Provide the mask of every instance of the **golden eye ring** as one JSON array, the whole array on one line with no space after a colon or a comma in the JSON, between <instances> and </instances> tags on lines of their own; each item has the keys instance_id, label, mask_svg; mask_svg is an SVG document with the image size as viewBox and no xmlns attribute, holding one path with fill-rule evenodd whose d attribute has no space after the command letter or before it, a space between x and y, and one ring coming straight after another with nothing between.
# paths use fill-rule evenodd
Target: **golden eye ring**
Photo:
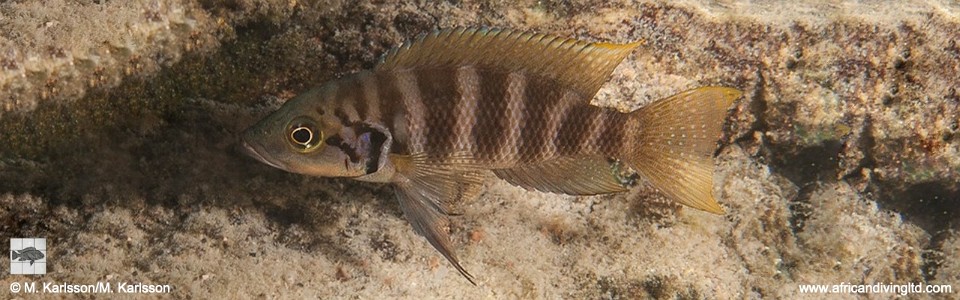
<instances>
[{"instance_id":1,"label":"golden eye ring","mask_svg":"<svg viewBox=\"0 0 960 300\"><path fill-rule=\"evenodd\" d=\"M287 138L289 143L292 147L301 152L312 152L320 148L321 142L323 139L323 133L316 127L315 123L308 119L304 118L299 118L290 123Z\"/></svg>"},{"instance_id":2,"label":"golden eye ring","mask_svg":"<svg viewBox=\"0 0 960 300\"><path fill-rule=\"evenodd\" d=\"M291 139L296 143L303 146L308 146L310 142L313 138L313 132L309 127L301 126L300 127L294 128L291 133Z\"/></svg>"}]
</instances>

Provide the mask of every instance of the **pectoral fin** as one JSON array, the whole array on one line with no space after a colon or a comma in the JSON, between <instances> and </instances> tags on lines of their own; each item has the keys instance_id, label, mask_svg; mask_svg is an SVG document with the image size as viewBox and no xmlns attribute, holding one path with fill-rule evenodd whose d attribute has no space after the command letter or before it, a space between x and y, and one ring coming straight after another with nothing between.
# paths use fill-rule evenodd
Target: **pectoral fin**
<instances>
[{"instance_id":1,"label":"pectoral fin","mask_svg":"<svg viewBox=\"0 0 960 300\"><path fill-rule=\"evenodd\" d=\"M463 201L475 199L480 191L485 174L480 165L476 163L470 156L453 154L439 158L430 158L423 155L392 155L390 159L396 167L398 172L408 179L409 183L424 193L430 195L430 204L445 214L454 214L454 207Z\"/></svg>"},{"instance_id":2,"label":"pectoral fin","mask_svg":"<svg viewBox=\"0 0 960 300\"><path fill-rule=\"evenodd\" d=\"M509 169L494 170L494 174L510 183L530 190L577 195L591 195L627 191L626 182L614 168L610 160L601 156L574 156L553 159L541 163L521 166Z\"/></svg>"},{"instance_id":3,"label":"pectoral fin","mask_svg":"<svg viewBox=\"0 0 960 300\"><path fill-rule=\"evenodd\" d=\"M414 182L399 184L396 190L401 209L405 216L416 232L425 237L430 244L442 255L471 283L477 285L472 276L460 264L449 238L449 218L437 208L438 199L436 199L437 195Z\"/></svg>"},{"instance_id":4,"label":"pectoral fin","mask_svg":"<svg viewBox=\"0 0 960 300\"><path fill-rule=\"evenodd\" d=\"M448 260L467 280L476 285L473 277L460 264L449 238L449 222L448 215L454 214L454 207L463 200L475 198L479 193L484 174L481 167L470 155L454 153L440 157L429 157L423 154L405 155L392 155L390 159L396 167L397 173L401 176L396 183L398 199L405 216L415 230L426 238L428 242Z\"/></svg>"}]
</instances>

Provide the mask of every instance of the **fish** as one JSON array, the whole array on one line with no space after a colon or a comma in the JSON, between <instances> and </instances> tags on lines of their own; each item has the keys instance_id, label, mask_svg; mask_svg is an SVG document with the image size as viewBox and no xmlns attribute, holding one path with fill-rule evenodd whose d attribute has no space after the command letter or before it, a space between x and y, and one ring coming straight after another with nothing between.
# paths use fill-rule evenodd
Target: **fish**
<instances>
[{"instance_id":1,"label":"fish","mask_svg":"<svg viewBox=\"0 0 960 300\"><path fill-rule=\"evenodd\" d=\"M474 286L477 281L461 264L449 237L450 217L459 215L456 205L479 197L484 179L493 176L529 190L572 195L594 195L628 191L642 177L668 197L684 205L719 215L724 212L712 195L713 157L728 110L742 92L734 88L718 86L699 87L665 98L628 113L589 104L616 67L643 42L621 44L583 41L544 34L485 28L454 28L433 31L387 52L376 67L326 82L293 97L243 133L239 144L248 155L264 164L290 172L321 177L338 177L392 185L403 214L413 228Z\"/></svg>"},{"instance_id":2,"label":"fish","mask_svg":"<svg viewBox=\"0 0 960 300\"><path fill-rule=\"evenodd\" d=\"M18 251L13 249L12 256L11 260L24 261L30 261L30 265L34 265L35 261L43 259L45 257L43 253L39 250L33 247L28 247Z\"/></svg>"}]
</instances>

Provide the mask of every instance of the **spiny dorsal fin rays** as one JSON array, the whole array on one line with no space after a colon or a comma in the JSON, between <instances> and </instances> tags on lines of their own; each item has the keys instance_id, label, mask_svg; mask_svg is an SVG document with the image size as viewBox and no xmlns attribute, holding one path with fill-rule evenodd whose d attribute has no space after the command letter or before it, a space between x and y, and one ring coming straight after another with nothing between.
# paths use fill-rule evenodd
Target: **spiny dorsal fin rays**
<instances>
[{"instance_id":1,"label":"spiny dorsal fin rays","mask_svg":"<svg viewBox=\"0 0 960 300\"><path fill-rule=\"evenodd\" d=\"M455 28L436 31L422 36L413 42L407 43L388 52L376 68L377 71L385 71L415 68L434 68L464 65L474 65L480 68L498 70L506 73L520 71L530 74L554 79L578 92L584 97L591 98L625 57L642 42L635 42L627 44L593 43L547 35L506 30L467 28Z\"/></svg>"}]
</instances>

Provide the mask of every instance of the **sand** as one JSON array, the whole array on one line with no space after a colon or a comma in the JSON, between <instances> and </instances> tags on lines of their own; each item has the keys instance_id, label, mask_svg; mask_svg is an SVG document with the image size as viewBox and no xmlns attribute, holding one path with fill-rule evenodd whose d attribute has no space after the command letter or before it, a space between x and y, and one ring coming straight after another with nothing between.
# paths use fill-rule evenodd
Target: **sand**
<instances>
[{"instance_id":1,"label":"sand","mask_svg":"<svg viewBox=\"0 0 960 300\"><path fill-rule=\"evenodd\" d=\"M755 3L751 1L683 1L670 3L619 1L442 1L418 4L396 1L73 1L8 1L0 4L0 242L15 237L48 238L48 274L38 277L0 273L0 288L26 281L85 284L122 281L173 285L172 298L670 298L893 298L894 294L840 295L800 294L798 284L951 283L955 294L910 296L918 298L957 298L960 281L960 136L958 130L960 103L960 5L952 1ZM480 283L472 287L408 226L389 187L340 179L310 178L273 169L242 155L235 146L241 131L299 92L345 74L374 66L382 52L425 31L454 26L484 26L528 30L598 41L647 41L616 70L593 103L626 111L680 91L704 85L733 86L746 92L733 108L718 151L714 193L728 213L721 216L680 208L649 187L617 195L578 197L529 192L491 178L479 200L462 204L451 233L464 265ZM36 295L12 294L1 298L31 298Z\"/></svg>"}]
</instances>

